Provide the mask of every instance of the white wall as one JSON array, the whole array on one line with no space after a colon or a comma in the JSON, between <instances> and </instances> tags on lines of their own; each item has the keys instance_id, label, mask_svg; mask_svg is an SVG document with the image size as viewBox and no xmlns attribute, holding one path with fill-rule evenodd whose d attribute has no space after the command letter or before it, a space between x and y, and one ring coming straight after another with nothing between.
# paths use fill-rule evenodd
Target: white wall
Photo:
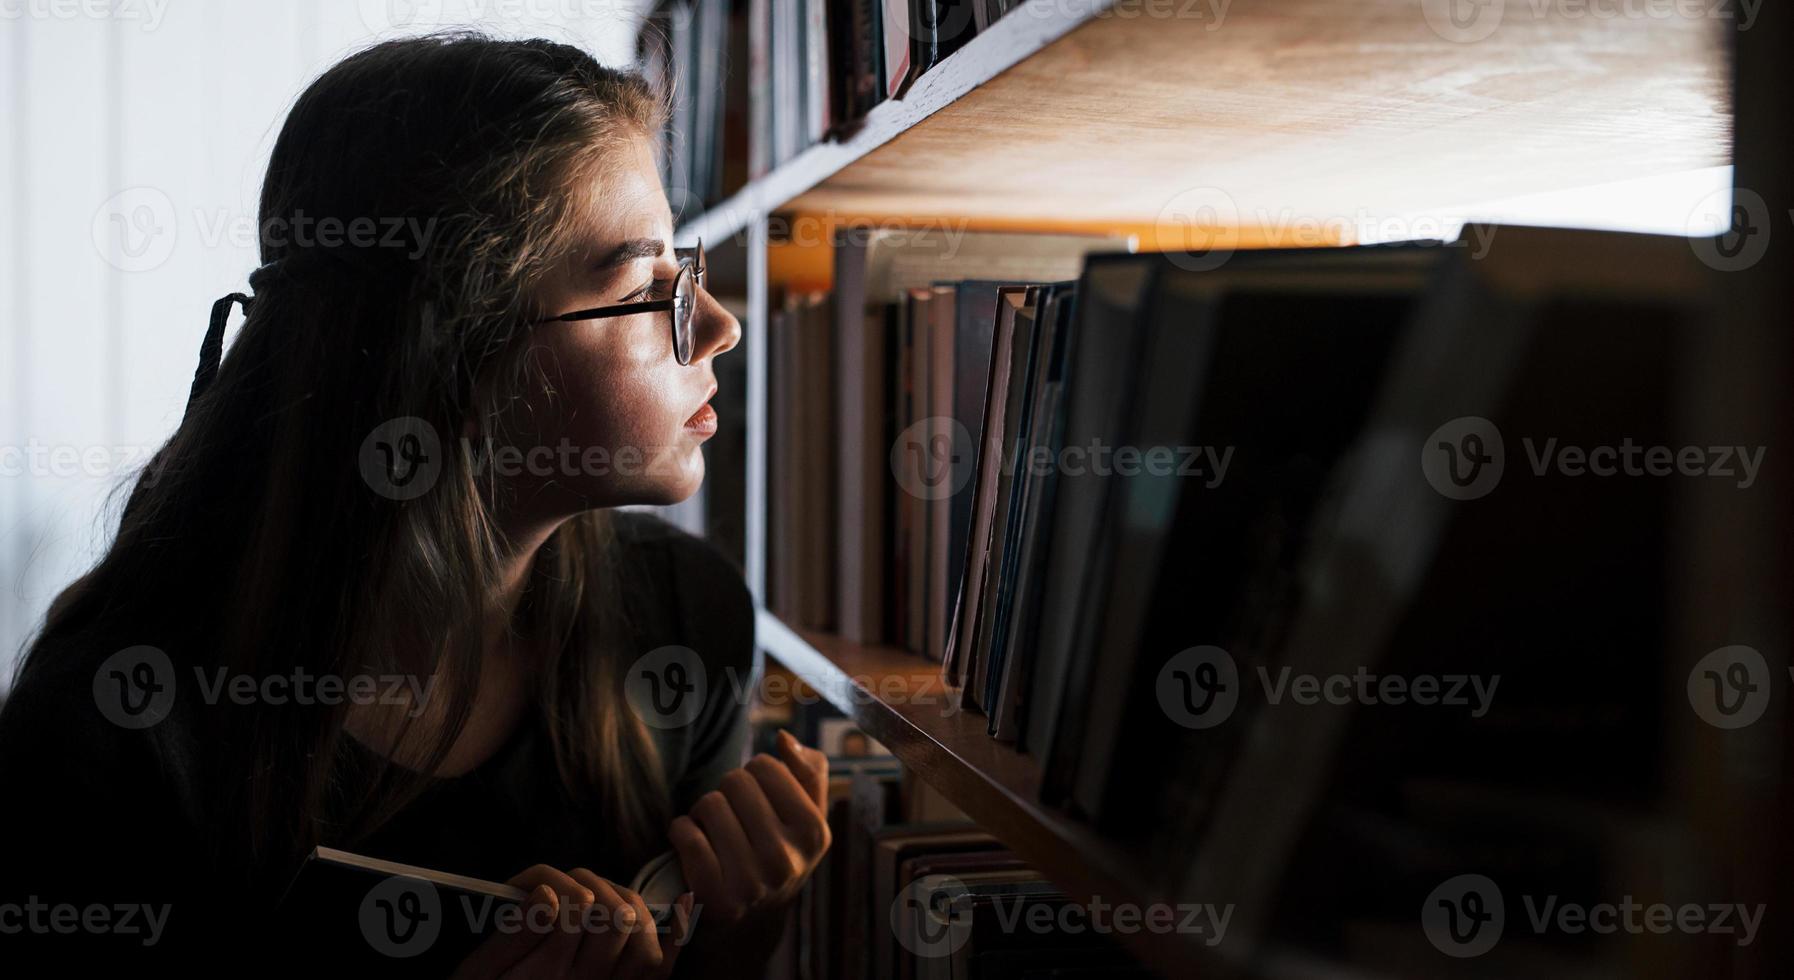
<instances>
[{"instance_id":1,"label":"white wall","mask_svg":"<svg viewBox=\"0 0 1794 980\"><path fill-rule=\"evenodd\" d=\"M50 598L99 556L116 522L118 499L103 511L106 496L174 429L182 410L212 301L240 289L256 261L253 230L261 175L286 110L308 81L348 53L378 38L442 26L477 25L507 36L545 36L582 45L610 65L630 62L640 0L0 0L0 631L0 694L9 685L13 658L40 624Z\"/></svg>"}]
</instances>

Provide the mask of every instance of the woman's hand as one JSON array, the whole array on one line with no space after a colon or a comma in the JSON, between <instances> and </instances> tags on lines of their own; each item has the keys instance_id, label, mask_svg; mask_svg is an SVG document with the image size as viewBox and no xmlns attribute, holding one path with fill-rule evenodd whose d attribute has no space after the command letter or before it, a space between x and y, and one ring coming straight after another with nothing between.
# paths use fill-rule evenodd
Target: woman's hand
<instances>
[{"instance_id":1,"label":"woman's hand","mask_svg":"<svg viewBox=\"0 0 1794 980\"><path fill-rule=\"evenodd\" d=\"M608 980L656 980L669 976L686 939L693 897L689 892L681 898L682 911L673 914L670 933L663 939L642 897L581 867L568 872L537 864L507 882L529 893L523 905L520 927L491 935L462 962L452 976L458 980L485 980L489 978L604 978Z\"/></svg>"},{"instance_id":2,"label":"woman's hand","mask_svg":"<svg viewBox=\"0 0 1794 980\"><path fill-rule=\"evenodd\" d=\"M783 729L777 741L781 759L762 753L724 777L721 788L699 799L690 813L673 820L668 834L705 921L726 927L766 913L783 912L813 871L832 842L826 815L828 768L826 755L803 746Z\"/></svg>"}]
</instances>

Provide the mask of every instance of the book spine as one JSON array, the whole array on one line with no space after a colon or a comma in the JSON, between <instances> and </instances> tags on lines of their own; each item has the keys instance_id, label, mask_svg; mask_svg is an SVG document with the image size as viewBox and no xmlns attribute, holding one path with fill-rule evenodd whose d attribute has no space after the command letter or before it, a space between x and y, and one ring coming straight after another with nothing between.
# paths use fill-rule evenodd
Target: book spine
<instances>
[{"instance_id":1,"label":"book spine","mask_svg":"<svg viewBox=\"0 0 1794 980\"><path fill-rule=\"evenodd\" d=\"M881 25L881 0L849 0L852 20L852 56L850 62L852 73L849 89L852 94L846 117L851 120L863 119L886 95L883 79L883 43Z\"/></svg>"},{"instance_id":2,"label":"book spine","mask_svg":"<svg viewBox=\"0 0 1794 980\"><path fill-rule=\"evenodd\" d=\"M805 119L804 142L805 147L822 141L828 129L831 110L830 90L834 82L829 53L830 26L826 0L805 0L804 60L805 74Z\"/></svg>"},{"instance_id":3,"label":"book spine","mask_svg":"<svg viewBox=\"0 0 1794 980\"><path fill-rule=\"evenodd\" d=\"M884 88L887 99L901 98L912 80L912 59L913 51L911 43L914 27L911 22L911 4L921 0L881 0L883 14Z\"/></svg>"},{"instance_id":4,"label":"book spine","mask_svg":"<svg viewBox=\"0 0 1794 980\"><path fill-rule=\"evenodd\" d=\"M910 556L908 610L908 644L913 653L927 654L927 571L929 558L926 502L911 492L905 494L911 514L909 533ZM927 417L929 392L928 373L931 337L928 316L928 291L912 289L909 302L912 347L910 369L911 387L909 424L913 425ZM921 467L926 464L912 443L906 464L911 473L910 487L922 487L925 474Z\"/></svg>"},{"instance_id":5,"label":"book spine","mask_svg":"<svg viewBox=\"0 0 1794 980\"><path fill-rule=\"evenodd\" d=\"M836 412L840 425L837 442L837 461L840 486L837 541L838 568L837 583L839 616L842 636L856 643L876 643L882 640L881 608L883 555L881 550L883 441L883 339L867 309L865 299L866 240L863 231L849 230L837 235L835 243L835 292Z\"/></svg>"},{"instance_id":6,"label":"book spine","mask_svg":"<svg viewBox=\"0 0 1794 980\"><path fill-rule=\"evenodd\" d=\"M772 0L749 0L750 87L748 100L751 122L749 142L749 175L752 180L768 174L771 168L773 136L771 131L772 103L770 32Z\"/></svg>"},{"instance_id":7,"label":"book spine","mask_svg":"<svg viewBox=\"0 0 1794 980\"><path fill-rule=\"evenodd\" d=\"M949 567L954 558L949 549L952 495L945 495L929 501L928 634L927 657L942 660L947 641L949 589ZM930 304L928 381L930 388L928 415L934 419L948 419L952 412L954 358L954 288L940 287L933 290L934 295ZM930 458L931 478L951 482L954 463L949 451L947 459ZM936 427L930 425L931 440Z\"/></svg>"}]
</instances>

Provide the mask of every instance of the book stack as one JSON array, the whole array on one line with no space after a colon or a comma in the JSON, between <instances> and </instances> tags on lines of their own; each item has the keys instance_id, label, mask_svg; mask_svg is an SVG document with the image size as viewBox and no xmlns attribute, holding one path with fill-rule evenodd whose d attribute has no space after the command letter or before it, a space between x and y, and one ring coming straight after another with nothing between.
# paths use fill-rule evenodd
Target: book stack
<instances>
[{"instance_id":1,"label":"book stack","mask_svg":"<svg viewBox=\"0 0 1794 980\"><path fill-rule=\"evenodd\" d=\"M951 608L973 523L974 490L969 481L993 375L993 338L1022 316L1032 323L1038 310L1020 301L1029 287L1060 316L1069 312L1068 296L1086 253L1128 248L1129 239L1106 236L977 232L954 229L849 227L834 232L833 287L827 292L795 291L784 294L770 316L768 436L769 536L768 605L794 626L842 633L857 642L897 645L938 661L949 648Z\"/></svg>"},{"instance_id":2,"label":"book stack","mask_svg":"<svg viewBox=\"0 0 1794 980\"><path fill-rule=\"evenodd\" d=\"M882 748L871 755L830 756L829 819L834 843L804 890L789 921L784 942L767 976L798 980L930 980L934 978L1107 977L1149 976L1109 936L1086 929L1057 928L1067 896L919 779L908 776ZM840 743L829 729L843 719L798 722L819 744Z\"/></svg>"},{"instance_id":3,"label":"book stack","mask_svg":"<svg viewBox=\"0 0 1794 980\"><path fill-rule=\"evenodd\" d=\"M1427 244L1237 254L1213 269L1172 256L1096 257L1085 271L1063 445L1164 447L1217 463L1187 475L1063 472L1058 479L1037 643L1012 649L1024 687L1022 745L1041 758L1043 793L1116 839L1139 841L1167 892L1236 901L1235 938L1294 944L1377 969L1394 969L1414 954L1414 915L1432 889L1468 871L1593 905L1702 867L1671 794L1673 700L1685 700L1689 665L1707 650L1678 648L1673 638L1673 514L1704 479L1666 479L1616 462L1627 451L1682 456L1690 446L1730 446L1736 438L1703 427L1690 373L1708 339L1707 276L1686 242L1675 238L1503 227L1478 229L1487 251ZM1533 947L1509 942L1496 952L1508 973L1541 969ZM1558 951L1579 969L1618 953L1591 940ZM1603 475L1583 464L1606 452L1617 460ZM1332 694L1299 696L1301 678Z\"/></svg>"},{"instance_id":4,"label":"book stack","mask_svg":"<svg viewBox=\"0 0 1794 980\"><path fill-rule=\"evenodd\" d=\"M1600 902L1701 867L1673 797L1673 710L1705 648L1675 646L1676 514L1691 494L1748 493L1753 449L1711 426L1694 373L1710 343L1708 272L1678 237L1480 226L1459 241L1209 254L1088 249L1075 272L1046 266L1012 276L957 262L958 276L906 275L905 249L837 239L834 290L806 333L837 366L836 387L774 425L835 425L808 466L836 482L836 510L809 512L834 527L831 619L791 622L938 660L962 707L985 715L988 734L1038 760L1042 798L1135 850L1160 893L1233 903L1237 943L1282 942L1396 970L1428 890L1466 870L1498 868L1512 881ZM1584 966L1614 952L1592 940L1560 950ZM1515 971L1541 967L1518 942L1498 954ZM805 555L828 562L826 542Z\"/></svg>"},{"instance_id":5,"label":"book stack","mask_svg":"<svg viewBox=\"0 0 1794 980\"><path fill-rule=\"evenodd\" d=\"M659 0L644 23L637 50L642 68L676 94L664 175L669 192L679 191L689 214L722 200L748 180L763 175L819 141L849 137L878 103L903 97L915 81L1016 5L1020 0L725 0L701 4L693 0Z\"/></svg>"},{"instance_id":6,"label":"book stack","mask_svg":"<svg viewBox=\"0 0 1794 980\"><path fill-rule=\"evenodd\" d=\"M726 199L750 179L752 118L751 89L754 69L750 12L748 0L658 0L645 19L637 40L638 69L670 97L670 113L659 160L662 182L676 216L697 214Z\"/></svg>"}]
</instances>

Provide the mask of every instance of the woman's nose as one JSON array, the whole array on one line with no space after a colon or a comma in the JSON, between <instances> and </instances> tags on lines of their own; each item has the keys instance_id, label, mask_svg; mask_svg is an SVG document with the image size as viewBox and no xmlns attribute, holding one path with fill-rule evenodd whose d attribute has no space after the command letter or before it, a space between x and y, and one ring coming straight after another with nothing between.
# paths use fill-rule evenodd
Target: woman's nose
<instances>
[{"instance_id":1,"label":"woman's nose","mask_svg":"<svg viewBox=\"0 0 1794 980\"><path fill-rule=\"evenodd\" d=\"M727 352L738 345L742 336L742 330L739 320L706 291L699 290L698 308L694 313L694 347L692 359L693 363Z\"/></svg>"}]
</instances>

